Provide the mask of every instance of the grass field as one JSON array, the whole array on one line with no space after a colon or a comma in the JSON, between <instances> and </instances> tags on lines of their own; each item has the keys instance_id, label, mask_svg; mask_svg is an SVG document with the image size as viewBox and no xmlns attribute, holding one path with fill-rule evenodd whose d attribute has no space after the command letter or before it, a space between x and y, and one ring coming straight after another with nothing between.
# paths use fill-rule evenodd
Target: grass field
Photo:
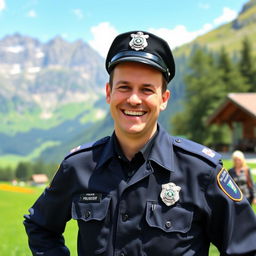
<instances>
[{"instance_id":1,"label":"grass field","mask_svg":"<svg viewBox=\"0 0 256 256\"><path fill-rule=\"evenodd\" d=\"M28 248L27 241L27 237L22 223L23 221L23 216L32 205L36 199L41 193L43 189L41 188L32 188L18 189L18 191L14 191L2 190L9 187L4 183L0 183L0 218L1 222L0 235L0 256L30 256L31 254ZM70 250L72 256L76 256L76 247L77 227L75 221L70 221L67 225L66 230L64 235L66 240L66 243ZM215 256L219 255L217 249L212 246L210 252L209 256ZM254 205L254 210L256 213L256 208Z\"/></svg>"}]
</instances>

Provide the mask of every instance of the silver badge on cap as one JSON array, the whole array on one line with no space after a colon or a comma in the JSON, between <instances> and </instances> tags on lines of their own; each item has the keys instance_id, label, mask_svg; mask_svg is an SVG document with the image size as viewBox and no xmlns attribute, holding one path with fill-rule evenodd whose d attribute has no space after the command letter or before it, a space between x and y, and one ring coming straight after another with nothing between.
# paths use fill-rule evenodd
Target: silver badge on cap
<instances>
[{"instance_id":1,"label":"silver badge on cap","mask_svg":"<svg viewBox=\"0 0 256 256\"><path fill-rule=\"evenodd\" d=\"M144 35L143 32L138 32L135 34L131 34L132 39L129 43L130 47L135 50L137 51L142 50L148 46L147 40L145 40L149 38L149 35Z\"/></svg>"},{"instance_id":2,"label":"silver badge on cap","mask_svg":"<svg viewBox=\"0 0 256 256\"><path fill-rule=\"evenodd\" d=\"M160 194L160 196L163 202L168 206L170 206L174 204L178 201L180 197L179 198L179 193L181 189L181 187L177 186L173 183L169 182L171 183L163 184L162 186L162 190Z\"/></svg>"}]
</instances>

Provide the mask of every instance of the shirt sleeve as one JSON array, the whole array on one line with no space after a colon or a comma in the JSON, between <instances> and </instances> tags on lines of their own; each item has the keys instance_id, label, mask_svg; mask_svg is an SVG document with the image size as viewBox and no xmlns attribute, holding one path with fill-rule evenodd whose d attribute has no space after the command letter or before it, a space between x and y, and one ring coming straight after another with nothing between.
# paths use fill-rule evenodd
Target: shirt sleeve
<instances>
[{"instance_id":1,"label":"shirt sleeve","mask_svg":"<svg viewBox=\"0 0 256 256\"><path fill-rule=\"evenodd\" d=\"M33 255L52 256L69 256L70 252L64 243L63 233L65 229L66 222L70 220L71 209L71 197L69 173L65 169L65 164L63 162L57 172L51 184L45 190L35 203L29 210L30 214L23 216L25 217L24 224L29 240L29 245Z\"/></svg>"},{"instance_id":2,"label":"shirt sleeve","mask_svg":"<svg viewBox=\"0 0 256 256\"><path fill-rule=\"evenodd\" d=\"M208 218L207 229L208 235L211 241L219 250L221 256L226 256L241 255L245 256L256 255L256 216L246 198L241 193L241 197L239 197L240 190L226 171L225 171L220 164L212 173L208 187L206 191L206 198L208 210Z\"/></svg>"}]
</instances>

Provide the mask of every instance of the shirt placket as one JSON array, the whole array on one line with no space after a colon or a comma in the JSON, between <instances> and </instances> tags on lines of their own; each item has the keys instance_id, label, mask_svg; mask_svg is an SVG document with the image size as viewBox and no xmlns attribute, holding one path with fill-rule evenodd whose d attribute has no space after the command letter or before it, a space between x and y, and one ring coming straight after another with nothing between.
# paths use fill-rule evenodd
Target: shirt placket
<instances>
[{"instance_id":1,"label":"shirt placket","mask_svg":"<svg viewBox=\"0 0 256 256\"><path fill-rule=\"evenodd\" d=\"M133 249L129 247L129 242L127 239L127 235L129 238L129 232L135 232L134 227L138 227L140 223L136 223L135 218L136 213L136 209L132 209L128 202L131 202L131 198L129 198L129 192L132 187L137 183L145 179L150 175L152 171L150 166L148 163L144 163L136 172L131 178L127 184L127 185L124 189L123 184L119 184L123 187L119 187L120 194L119 197L120 198L117 209L116 228L116 233L114 241L115 241L115 256L124 256L129 254L128 252ZM137 200L135 197L133 200ZM141 202L144 203L146 202Z\"/></svg>"}]
</instances>

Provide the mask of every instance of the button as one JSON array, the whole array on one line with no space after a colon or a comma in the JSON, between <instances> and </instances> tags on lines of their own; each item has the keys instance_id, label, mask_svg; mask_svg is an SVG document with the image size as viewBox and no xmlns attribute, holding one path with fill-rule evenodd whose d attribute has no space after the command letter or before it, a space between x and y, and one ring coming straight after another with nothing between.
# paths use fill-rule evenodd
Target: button
<instances>
[{"instance_id":1,"label":"button","mask_svg":"<svg viewBox=\"0 0 256 256\"><path fill-rule=\"evenodd\" d=\"M166 228L170 228L171 226L171 221L166 221L165 226Z\"/></svg>"},{"instance_id":2,"label":"button","mask_svg":"<svg viewBox=\"0 0 256 256\"><path fill-rule=\"evenodd\" d=\"M127 213L122 215L122 219L124 222L128 220L129 219L129 215Z\"/></svg>"},{"instance_id":3,"label":"button","mask_svg":"<svg viewBox=\"0 0 256 256\"><path fill-rule=\"evenodd\" d=\"M150 170L151 168L151 166L149 162L147 162L146 167L147 170Z\"/></svg>"},{"instance_id":4,"label":"button","mask_svg":"<svg viewBox=\"0 0 256 256\"><path fill-rule=\"evenodd\" d=\"M91 215L91 210L90 212L89 210L85 212L85 218L88 219Z\"/></svg>"},{"instance_id":5,"label":"button","mask_svg":"<svg viewBox=\"0 0 256 256\"><path fill-rule=\"evenodd\" d=\"M178 138L174 140L176 141L174 142L181 143L181 139Z\"/></svg>"}]
</instances>

